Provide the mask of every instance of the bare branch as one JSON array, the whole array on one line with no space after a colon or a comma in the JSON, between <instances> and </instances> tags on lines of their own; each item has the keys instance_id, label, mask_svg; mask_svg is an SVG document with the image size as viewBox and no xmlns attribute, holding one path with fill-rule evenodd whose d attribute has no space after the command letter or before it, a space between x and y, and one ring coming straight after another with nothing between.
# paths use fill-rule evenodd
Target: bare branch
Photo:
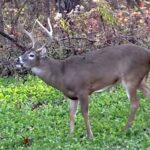
<instances>
[{"instance_id":1,"label":"bare branch","mask_svg":"<svg viewBox=\"0 0 150 150\"><path fill-rule=\"evenodd\" d=\"M18 40L17 40L6 33L2 31L0 31L0 35L1 35L6 38L12 42L23 51L25 51L26 47L19 43Z\"/></svg>"}]
</instances>

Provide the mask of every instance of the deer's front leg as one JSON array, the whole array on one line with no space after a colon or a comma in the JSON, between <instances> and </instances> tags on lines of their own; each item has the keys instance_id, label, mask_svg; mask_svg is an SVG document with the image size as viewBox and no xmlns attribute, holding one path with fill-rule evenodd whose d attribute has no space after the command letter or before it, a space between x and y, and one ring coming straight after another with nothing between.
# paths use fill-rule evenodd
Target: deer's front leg
<instances>
[{"instance_id":1,"label":"deer's front leg","mask_svg":"<svg viewBox=\"0 0 150 150\"><path fill-rule=\"evenodd\" d=\"M71 100L70 103L70 133L71 135L74 131L74 127L75 117L78 105L78 100Z\"/></svg>"},{"instance_id":2,"label":"deer's front leg","mask_svg":"<svg viewBox=\"0 0 150 150\"><path fill-rule=\"evenodd\" d=\"M89 119L88 114L88 94L83 93L83 95L82 93L79 97L81 105L81 109L85 124L86 125L87 135L88 138L93 138L93 134L91 128Z\"/></svg>"}]
</instances>

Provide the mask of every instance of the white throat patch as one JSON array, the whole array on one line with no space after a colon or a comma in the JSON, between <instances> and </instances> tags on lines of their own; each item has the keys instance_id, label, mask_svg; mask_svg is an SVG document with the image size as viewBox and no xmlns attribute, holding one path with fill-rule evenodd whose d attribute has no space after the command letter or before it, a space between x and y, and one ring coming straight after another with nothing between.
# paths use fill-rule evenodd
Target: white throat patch
<instances>
[{"instance_id":1,"label":"white throat patch","mask_svg":"<svg viewBox=\"0 0 150 150\"><path fill-rule=\"evenodd\" d=\"M33 67L31 70L34 74L38 75L42 75L43 71L42 69L41 71L41 69L37 67Z\"/></svg>"}]
</instances>

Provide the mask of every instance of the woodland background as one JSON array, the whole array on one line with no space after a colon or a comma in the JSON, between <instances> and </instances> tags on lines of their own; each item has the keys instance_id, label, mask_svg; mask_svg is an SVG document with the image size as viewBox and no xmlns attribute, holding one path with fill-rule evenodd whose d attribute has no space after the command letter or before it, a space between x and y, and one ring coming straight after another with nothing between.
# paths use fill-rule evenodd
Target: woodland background
<instances>
[{"instance_id":1,"label":"woodland background","mask_svg":"<svg viewBox=\"0 0 150 150\"><path fill-rule=\"evenodd\" d=\"M53 20L56 13L56 5L54 0L0 0L0 31L4 32L8 34L12 37L19 43L23 45L29 45L31 41L28 38L20 29L19 25L24 23L24 28L30 32L34 23L37 18L41 21L44 26L47 27L47 17L50 17L54 32L54 39L51 43L47 45L49 51L49 55L55 58L63 59L72 55L82 54L82 53L106 46L127 43L133 43L145 47L150 48L150 2L147 0L141 0L138 5L132 5L131 0L126 1L124 0L82 0L80 4L84 6L84 10L80 11L75 11L66 18L63 18L59 20ZM23 52L13 43L7 39L0 35L0 76L9 76L18 73L14 66L14 59ZM42 44L48 40L49 40L43 32L42 32L37 25L34 30L35 35L39 42ZM25 71L20 71L20 73L25 73Z\"/></svg>"}]
</instances>

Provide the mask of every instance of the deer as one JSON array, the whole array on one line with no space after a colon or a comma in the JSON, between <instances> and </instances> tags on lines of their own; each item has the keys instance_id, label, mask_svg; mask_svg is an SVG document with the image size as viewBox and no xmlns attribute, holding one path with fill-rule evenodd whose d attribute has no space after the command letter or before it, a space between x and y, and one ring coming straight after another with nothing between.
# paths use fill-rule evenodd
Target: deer
<instances>
[{"instance_id":1,"label":"deer","mask_svg":"<svg viewBox=\"0 0 150 150\"><path fill-rule=\"evenodd\" d=\"M47 84L61 91L64 95L70 99L70 104L69 108L70 112L70 134L74 133L75 122L75 118L78 105L80 103L82 115L84 119L85 124L88 138L93 138L92 130L90 125L89 114L89 96L93 93L99 90L103 90L113 86L118 83L121 83L125 89L127 96L130 101L131 106L130 111L125 129L129 129L132 125L135 118L136 113L139 107L139 101L137 95L137 90L143 91L144 95L150 98L150 88L148 84L148 75L150 68L150 51L146 48L132 44L126 44L111 46L106 47L92 51L79 55L74 55L62 60L52 58L47 55L47 50L45 45L40 48L35 48L35 40L33 34L25 30L23 31L28 35L32 42L32 47L27 50L24 54L15 59L16 64L19 68L24 67L29 69ZM36 21L43 31L49 36L52 41L53 37L53 31L51 23L49 17L48 20L49 30L40 23L37 19Z\"/></svg>"}]
</instances>

